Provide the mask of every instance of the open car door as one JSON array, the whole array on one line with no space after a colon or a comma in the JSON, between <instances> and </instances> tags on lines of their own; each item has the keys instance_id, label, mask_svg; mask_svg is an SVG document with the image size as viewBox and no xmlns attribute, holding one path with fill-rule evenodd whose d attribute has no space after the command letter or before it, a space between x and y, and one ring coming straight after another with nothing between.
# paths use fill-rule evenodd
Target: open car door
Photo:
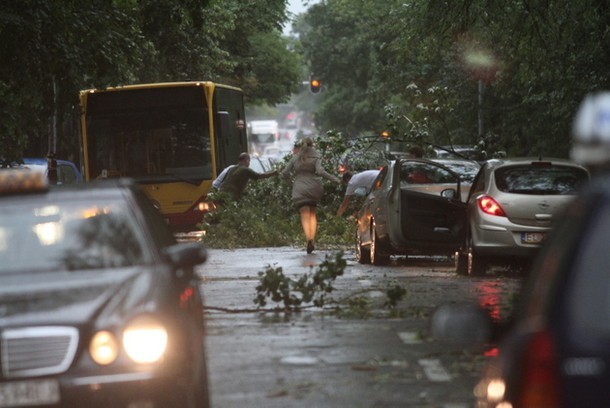
<instances>
[{"instance_id":1,"label":"open car door","mask_svg":"<svg viewBox=\"0 0 610 408\"><path fill-rule=\"evenodd\" d=\"M394 169L395 188L400 190L395 192L399 202L399 211L400 229L404 240L407 244L412 243L414 247L425 249L449 251L457 250L464 240L466 228L466 205L461 200L461 188L459 176L446 167L428 160L412 159L403 159Z\"/></svg>"}]
</instances>

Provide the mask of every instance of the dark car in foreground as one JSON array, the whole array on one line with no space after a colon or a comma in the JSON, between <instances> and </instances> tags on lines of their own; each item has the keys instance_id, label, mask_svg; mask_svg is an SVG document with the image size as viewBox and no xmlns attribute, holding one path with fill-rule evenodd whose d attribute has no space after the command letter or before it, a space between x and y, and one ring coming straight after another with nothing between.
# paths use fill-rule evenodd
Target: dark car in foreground
<instances>
[{"instance_id":1,"label":"dark car in foreground","mask_svg":"<svg viewBox=\"0 0 610 408\"><path fill-rule=\"evenodd\" d=\"M514 158L487 161L476 176L468 197L467 208L468 225L465 243L456 255L456 266L458 274L481 275L486 273L488 266L495 264L525 264L532 259L542 243L561 209L575 197L579 188L589 180L589 172L583 167L570 161L559 159Z\"/></svg>"},{"instance_id":2,"label":"dark car in foreground","mask_svg":"<svg viewBox=\"0 0 610 408\"><path fill-rule=\"evenodd\" d=\"M500 338L498 356L491 360L474 392L477 399L477 407L544 407L587 408L610 406L610 271L610 177L606 176L595 180L564 209L536 258L515 311L507 322L494 322L480 309L472 306L444 305L433 315L432 331L436 336L473 340L480 334L487 333ZM490 336L482 336L480 340L489 340Z\"/></svg>"},{"instance_id":3,"label":"dark car in foreground","mask_svg":"<svg viewBox=\"0 0 610 408\"><path fill-rule=\"evenodd\" d=\"M206 251L199 243L178 243L148 199L132 181L121 180L48 187L41 173L24 170L0 171L0 406L99 407L207 407L209 402L204 345L204 327L202 303L193 266L205 261Z\"/></svg>"},{"instance_id":4,"label":"dark car in foreground","mask_svg":"<svg viewBox=\"0 0 610 408\"><path fill-rule=\"evenodd\" d=\"M462 243L465 231L465 205L461 199L461 185L460 176L447 167L433 161L424 159L400 159L390 161L380 172L357 215L356 242L356 255L359 263L385 264L392 255L452 255Z\"/></svg>"}]
</instances>

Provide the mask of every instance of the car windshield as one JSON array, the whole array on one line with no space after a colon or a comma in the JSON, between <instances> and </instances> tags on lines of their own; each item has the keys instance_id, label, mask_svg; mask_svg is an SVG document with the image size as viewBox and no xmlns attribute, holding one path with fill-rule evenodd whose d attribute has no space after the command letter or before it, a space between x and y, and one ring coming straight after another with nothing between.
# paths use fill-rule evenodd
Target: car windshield
<instances>
[{"instance_id":1,"label":"car windshield","mask_svg":"<svg viewBox=\"0 0 610 408\"><path fill-rule=\"evenodd\" d=\"M400 175L401 186L405 186L411 184L441 184L456 183L455 177L450 173L444 169L432 164L423 162L408 161L401 164Z\"/></svg>"},{"instance_id":2,"label":"car windshield","mask_svg":"<svg viewBox=\"0 0 610 408\"><path fill-rule=\"evenodd\" d=\"M500 168L495 171L495 182L498 189L504 192L513 193L539 195L571 195L576 194L580 186L588 179L588 175L586 171L577 167L550 165L545 166L541 165L518 165L516 166L509 166Z\"/></svg>"},{"instance_id":3,"label":"car windshield","mask_svg":"<svg viewBox=\"0 0 610 408\"><path fill-rule=\"evenodd\" d=\"M119 202L100 205L89 203L69 203L55 204L46 202L42 204L29 201L12 204L4 204L0 209L0 274L7 274L22 271L36 272L126 267L150 262L150 255L145 251L145 247L131 216Z\"/></svg>"},{"instance_id":4,"label":"car windshield","mask_svg":"<svg viewBox=\"0 0 610 408\"><path fill-rule=\"evenodd\" d=\"M461 182L472 183L480 168L480 166L474 162L460 161L451 161L447 160L445 161L440 161L439 163L446 167L447 167L455 173L459 175Z\"/></svg>"}]
</instances>

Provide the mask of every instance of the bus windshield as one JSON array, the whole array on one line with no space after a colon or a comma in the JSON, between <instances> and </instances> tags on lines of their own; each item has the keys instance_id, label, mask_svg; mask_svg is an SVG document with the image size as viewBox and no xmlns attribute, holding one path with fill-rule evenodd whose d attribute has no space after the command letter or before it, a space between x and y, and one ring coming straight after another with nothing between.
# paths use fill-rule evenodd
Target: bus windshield
<instances>
[{"instance_id":1,"label":"bus windshield","mask_svg":"<svg viewBox=\"0 0 610 408\"><path fill-rule=\"evenodd\" d=\"M208 109L202 87L177 87L173 88L157 88L135 89L122 91L93 93L89 95L86 114L89 173L91 178L131 177L143 181L159 182L182 181L198 184L203 180L213 178L211 150L209 132Z\"/></svg>"}]
</instances>

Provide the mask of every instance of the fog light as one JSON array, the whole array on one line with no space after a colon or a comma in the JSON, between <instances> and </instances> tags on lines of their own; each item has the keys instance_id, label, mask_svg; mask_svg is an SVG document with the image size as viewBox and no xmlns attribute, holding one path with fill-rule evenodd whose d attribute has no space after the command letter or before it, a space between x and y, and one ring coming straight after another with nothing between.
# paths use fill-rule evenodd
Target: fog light
<instances>
[{"instance_id":1,"label":"fog light","mask_svg":"<svg viewBox=\"0 0 610 408\"><path fill-rule=\"evenodd\" d=\"M95 334L92 339L89 346L89 351L92 358L97 364L104 365L110 364L116 360L119 350L118 342L113 334L107 331L100 331Z\"/></svg>"}]
</instances>

